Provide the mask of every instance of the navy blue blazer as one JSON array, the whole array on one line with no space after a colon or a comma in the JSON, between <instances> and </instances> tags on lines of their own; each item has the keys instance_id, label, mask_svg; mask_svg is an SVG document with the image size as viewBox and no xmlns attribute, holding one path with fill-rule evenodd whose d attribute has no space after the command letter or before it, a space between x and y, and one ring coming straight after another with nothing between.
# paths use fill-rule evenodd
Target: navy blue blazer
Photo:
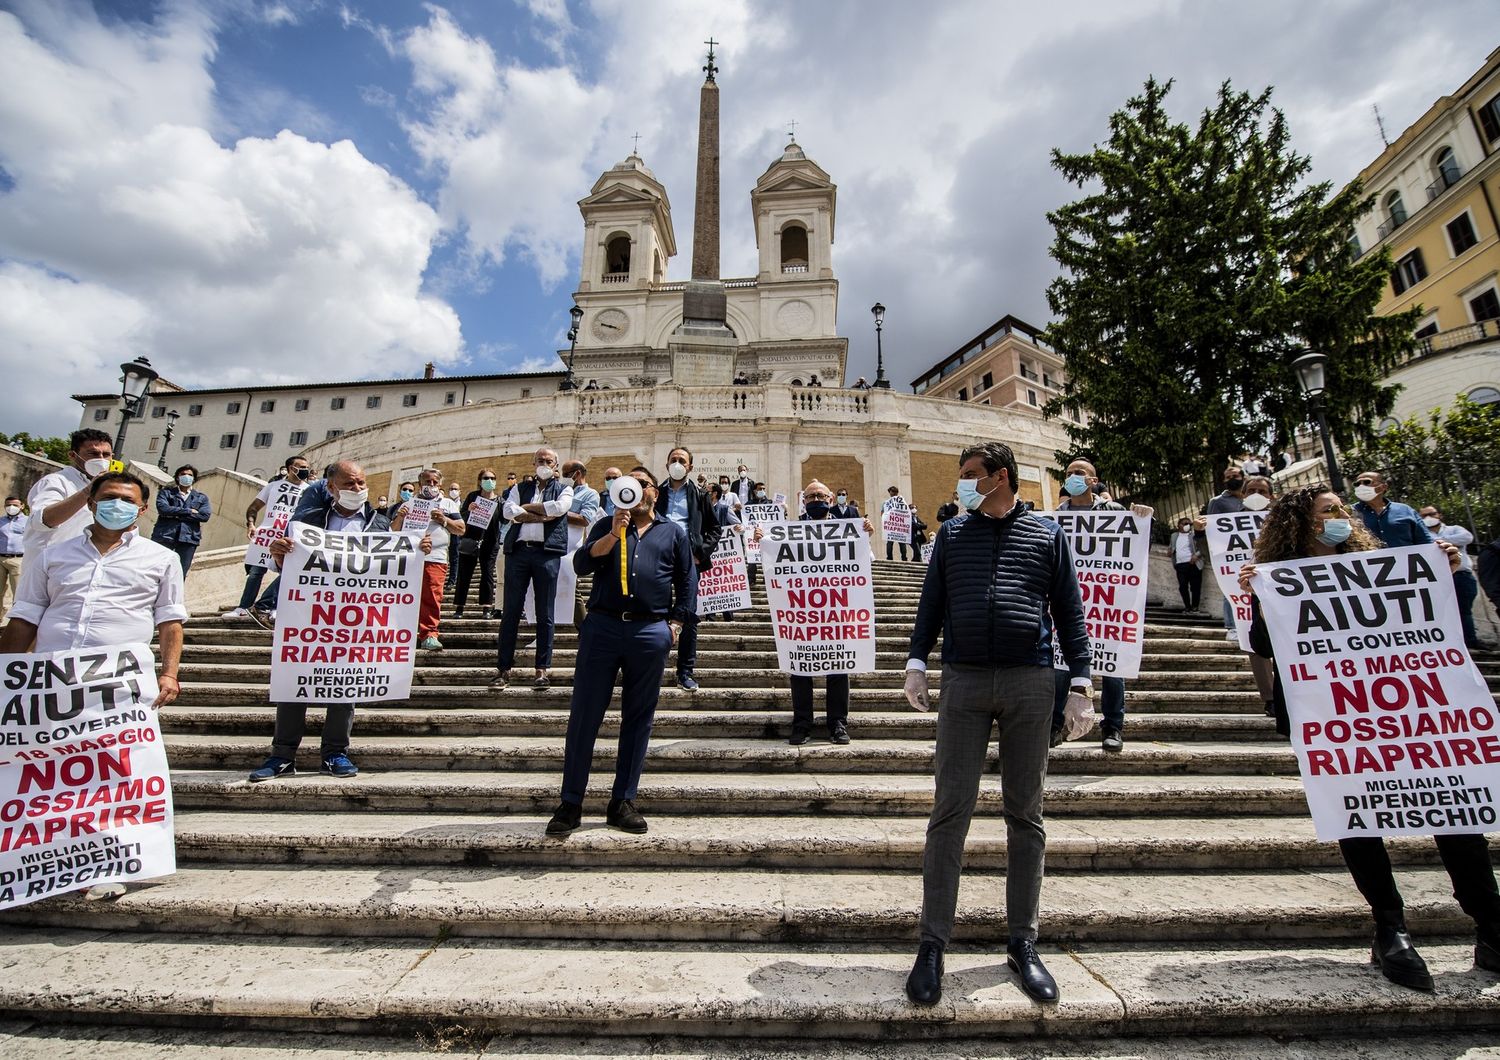
<instances>
[{"instance_id":1,"label":"navy blue blazer","mask_svg":"<svg viewBox=\"0 0 1500 1060\"><path fill-rule=\"evenodd\" d=\"M199 545L202 537L201 527L212 515L211 504L206 494L196 490L190 490L185 497L175 484L157 492L157 520L151 536L152 540L170 547L176 545Z\"/></svg>"}]
</instances>

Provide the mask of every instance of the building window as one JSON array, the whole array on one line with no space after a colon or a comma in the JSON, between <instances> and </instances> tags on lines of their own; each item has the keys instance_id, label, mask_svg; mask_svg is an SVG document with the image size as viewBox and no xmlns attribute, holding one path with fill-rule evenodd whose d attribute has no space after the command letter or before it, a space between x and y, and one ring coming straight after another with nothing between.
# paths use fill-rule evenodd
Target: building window
<instances>
[{"instance_id":1,"label":"building window","mask_svg":"<svg viewBox=\"0 0 1500 1060\"><path fill-rule=\"evenodd\" d=\"M1399 190L1393 190L1385 197L1384 204L1387 216L1388 231L1393 230L1405 222L1408 216Z\"/></svg>"},{"instance_id":2,"label":"building window","mask_svg":"<svg viewBox=\"0 0 1500 1060\"><path fill-rule=\"evenodd\" d=\"M307 411L310 406L310 399L296 399L294 406L294 411L300 412Z\"/></svg>"},{"instance_id":3,"label":"building window","mask_svg":"<svg viewBox=\"0 0 1500 1060\"><path fill-rule=\"evenodd\" d=\"M1422 339L1438 333L1439 329L1437 322L1434 320L1430 320L1414 332L1414 338L1418 339Z\"/></svg>"},{"instance_id":4,"label":"building window","mask_svg":"<svg viewBox=\"0 0 1500 1060\"><path fill-rule=\"evenodd\" d=\"M254 437L253 444L255 448L269 448L272 444L272 432L257 432Z\"/></svg>"},{"instance_id":5,"label":"building window","mask_svg":"<svg viewBox=\"0 0 1500 1060\"><path fill-rule=\"evenodd\" d=\"M1500 402L1500 390L1490 386L1479 386L1470 391L1467 396L1469 400L1477 404L1492 406Z\"/></svg>"},{"instance_id":6,"label":"building window","mask_svg":"<svg viewBox=\"0 0 1500 1060\"><path fill-rule=\"evenodd\" d=\"M1497 294L1496 288L1492 286L1483 293L1468 302L1471 314L1475 322L1500 319L1500 298Z\"/></svg>"},{"instance_id":7,"label":"building window","mask_svg":"<svg viewBox=\"0 0 1500 1060\"><path fill-rule=\"evenodd\" d=\"M1433 197L1437 194L1456 183L1462 174L1453 151L1450 147L1444 146L1438 151L1433 160L1438 179Z\"/></svg>"},{"instance_id":8,"label":"building window","mask_svg":"<svg viewBox=\"0 0 1500 1060\"><path fill-rule=\"evenodd\" d=\"M993 385L993 374L987 371L982 377L981 383L982 385L982 390L989 390Z\"/></svg>"},{"instance_id":9,"label":"building window","mask_svg":"<svg viewBox=\"0 0 1500 1060\"><path fill-rule=\"evenodd\" d=\"M346 398L342 397L336 397L330 400L330 409L336 411L345 409Z\"/></svg>"},{"instance_id":10,"label":"building window","mask_svg":"<svg viewBox=\"0 0 1500 1060\"><path fill-rule=\"evenodd\" d=\"M529 398L531 395L531 388L522 388L520 392L520 397L524 399L525 398Z\"/></svg>"},{"instance_id":11,"label":"building window","mask_svg":"<svg viewBox=\"0 0 1500 1060\"><path fill-rule=\"evenodd\" d=\"M196 435L185 435L181 441L180 448L185 451L191 451L198 449L200 438Z\"/></svg>"},{"instance_id":12,"label":"building window","mask_svg":"<svg viewBox=\"0 0 1500 1060\"><path fill-rule=\"evenodd\" d=\"M808 272L809 261L807 229L799 225L790 225L781 232L781 272L786 273Z\"/></svg>"},{"instance_id":13,"label":"building window","mask_svg":"<svg viewBox=\"0 0 1500 1060\"><path fill-rule=\"evenodd\" d=\"M456 392L450 391L445 393L444 404L447 406L453 406L456 402Z\"/></svg>"},{"instance_id":14,"label":"building window","mask_svg":"<svg viewBox=\"0 0 1500 1060\"><path fill-rule=\"evenodd\" d=\"M190 404L188 408L188 415L192 417L200 416L203 411L203 404Z\"/></svg>"},{"instance_id":15,"label":"building window","mask_svg":"<svg viewBox=\"0 0 1500 1060\"><path fill-rule=\"evenodd\" d=\"M275 406L275 399L262 400L258 409L262 413L270 413L274 412Z\"/></svg>"},{"instance_id":16,"label":"building window","mask_svg":"<svg viewBox=\"0 0 1500 1060\"><path fill-rule=\"evenodd\" d=\"M108 420L111 411L108 407L96 409L93 414L93 418L95 422L103 422Z\"/></svg>"},{"instance_id":17,"label":"building window","mask_svg":"<svg viewBox=\"0 0 1500 1060\"><path fill-rule=\"evenodd\" d=\"M418 398L417 393L403 395L402 403L403 407L410 408L416 407Z\"/></svg>"},{"instance_id":18,"label":"building window","mask_svg":"<svg viewBox=\"0 0 1500 1060\"><path fill-rule=\"evenodd\" d=\"M1397 261L1392 273L1392 282L1395 293L1400 294L1425 279L1428 275L1420 249L1415 249Z\"/></svg>"},{"instance_id":19,"label":"building window","mask_svg":"<svg viewBox=\"0 0 1500 1060\"><path fill-rule=\"evenodd\" d=\"M331 440L340 437L343 433L342 429L335 428L327 430L325 437L326 440Z\"/></svg>"},{"instance_id":20,"label":"building window","mask_svg":"<svg viewBox=\"0 0 1500 1060\"><path fill-rule=\"evenodd\" d=\"M968 401L968 392L967 388L960 388L957 393L957 400L962 401Z\"/></svg>"},{"instance_id":21,"label":"building window","mask_svg":"<svg viewBox=\"0 0 1500 1060\"><path fill-rule=\"evenodd\" d=\"M289 436L289 445L296 447L306 446L309 433L305 430L291 432Z\"/></svg>"},{"instance_id":22,"label":"building window","mask_svg":"<svg viewBox=\"0 0 1500 1060\"><path fill-rule=\"evenodd\" d=\"M377 395L372 395L367 397L366 402L366 409L378 409L381 404L381 396Z\"/></svg>"},{"instance_id":23,"label":"building window","mask_svg":"<svg viewBox=\"0 0 1500 1060\"><path fill-rule=\"evenodd\" d=\"M628 236L621 234L610 239L606 245L605 276L621 280L627 278L630 272L631 242Z\"/></svg>"},{"instance_id":24,"label":"building window","mask_svg":"<svg viewBox=\"0 0 1500 1060\"><path fill-rule=\"evenodd\" d=\"M1478 114L1481 127L1487 141L1492 144L1500 140L1500 95L1497 95L1480 108Z\"/></svg>"},{"instance_id":25,"label":"building window","mask_svg":"<svg viewBox=\"0 0 1500 1060\"><path fill-rule=\"evenodd\" d=\"M149 440L148 451L155 452L157 451L161 440L159 436L154 436Z\"/></svg>"},{"instance_id":26,"label":"building window","mask_svg":"<svg viewBox=\"0 0 1500 1060\"><path fill-rule=\"evenodd\" d=\"M238 401L228 402L226 408L226 414L231 415L238 414L241 410L241 402Z\"/></svg>"},{"instance_id":27,"label":"building window","mask_svg":"<svg viewBox=\"0 0 1500 1060\"><path fill-rule=\"evenodd\" d=\"M157 405L152 407L152 418L163 418L165 415L167 410L165 406L161 405Z\"/></svg>"},{"instance_id":28,"label":"building window","mask_svg":"<svg viewBox=\"0 0 1500 1060\"><path fill-rule=\"evenodd\" d=\"M1029 404L1036 407L1038 403L1037 398L1036 391L1028 388L1027 393Z\"/></svg>"},{"instance_id":29,"label":"building window","mask_svg":"<svg viewBox=\"0 0 1500 1060\"><path fill-rule=\"evenodd\" d=\"M237 433L226 433L221 435L220 444L220 449L231 449L236 447L238 443L238 437Z\"/></svg>"},{"instance_id":30,"label":"building window","mask_svg":"<svg viewBox=\"0 0 1500 1060\"><path fill-rule=\"evenodd\" d=\"M1363 252L1357 232L1351 231L1348 238L1347 243L1351 259L1356 259L1360 257Z\"/></svg>"},{"instance_id":31,"label":"building window","mask_svg":"<svg viewBox=\"0 0 1500 1060\"><path fill-rule=\"evenodd\" d=\"M1399 421L1393 417L1385 417L1378 425L1376 429L1376 434L1383 434L1394 428L1399 426Z\"/></svg>"},{"instance_id":32,"label":"building window","mask_svg":"<svg viewBox=\"0 0 1500 1060\"><path fill-rule=\"evenodd\" d=\"M1453 256L1456 257L1477 244L1478 240L1474 225L1469 213L1466 211L1446 224L1446 228Z\"/></svg>"}]
</instances>

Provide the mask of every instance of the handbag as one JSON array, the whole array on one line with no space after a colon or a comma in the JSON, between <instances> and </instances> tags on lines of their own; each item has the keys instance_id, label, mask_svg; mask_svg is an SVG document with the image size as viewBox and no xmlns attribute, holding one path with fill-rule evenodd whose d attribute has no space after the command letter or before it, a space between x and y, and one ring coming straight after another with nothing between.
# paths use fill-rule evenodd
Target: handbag
<instances>
[{"instance_id":1,"label":"handbag","mask_svg":"<svg viewBox=\"0 0 1500 1060\"><path fill-rule=\"evenodd\" d=\"M457 545L458 554L462 556L470 556L477 555L480 550L480 539L464 537L458 540Z\"/></svg>"}]
</instances>

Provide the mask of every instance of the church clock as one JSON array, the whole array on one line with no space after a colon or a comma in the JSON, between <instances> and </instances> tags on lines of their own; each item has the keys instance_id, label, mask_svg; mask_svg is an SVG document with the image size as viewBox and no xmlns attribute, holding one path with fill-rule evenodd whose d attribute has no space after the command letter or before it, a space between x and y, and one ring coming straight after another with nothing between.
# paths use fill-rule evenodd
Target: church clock
<instances>
[{"instance_id":1,"label":"church clock","mask_svg":"<svg viewBox=\"0 0 1500 1060\"><path fill-rule=\"evenodd\" d=\"M592 334L599 342L612 343L621 341L628 336L630 321L628 315L619 309L612 308L601 311L595 315L591 327Z\"/></svg>"}]
</instances>

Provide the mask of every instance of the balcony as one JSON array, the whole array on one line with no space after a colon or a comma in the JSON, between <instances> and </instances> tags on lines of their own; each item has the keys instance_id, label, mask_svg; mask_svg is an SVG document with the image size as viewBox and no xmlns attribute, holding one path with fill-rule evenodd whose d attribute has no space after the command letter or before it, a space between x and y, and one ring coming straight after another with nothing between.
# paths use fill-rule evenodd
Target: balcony
<instances>
[{"instance_id":1,"label":"balcony","mask_svg":"<svg viewBox=\"0 0 1500 1060\"><path fill-rule=\"evenodd\" d=\"M1427 201L1431 202L1456 183L1462 177L1463 171L1455 164L1443 168L1440 172L1438 179L1429 184L1426 189Z\"/></svg>"},{"instance_id":2,"label":"balcony","mask_svg":"<svg viewBox=\"0 0 1500 1060\"><path fill-rule=\"evenodd\" d=\"M601 284L623 284L628 282L630 277L629 272L620 272L616 273L606 273L601 278Z\"/></svg>"},{"instance_id":3,"label":"balcony","mask_svg":"<svg viewBox=\"0 0 1500 1060\"><path fill-rule=\"evenodd\" d=\"M782 274L804 274L808 272L809 268L807 264L783 264L780 270Z\"/></svg>"},{"instance_id":4,"label":"balcony","mask_svg":"<svg viewBox=\"0 0 1500 1060\"><path fill-rule=\"evenodd\" d=\"M1431 356L1474 344L1500 338L1500 320L1486 320L1431 334L1419 340L1414 350L1399 361L1402 365Z\"/></svg>"},{"instance_id":5,"label":"balcony","mask_svg":"<svg viewBox=\"0 0 1500 1060\"><path fill-rule=\"evenodd\" d=\"M1410 218L1404 214L1391 216L1387 220L1377 227L1377 241L1384 239L1407 221Z\"/></svg>"}]
</instances>

